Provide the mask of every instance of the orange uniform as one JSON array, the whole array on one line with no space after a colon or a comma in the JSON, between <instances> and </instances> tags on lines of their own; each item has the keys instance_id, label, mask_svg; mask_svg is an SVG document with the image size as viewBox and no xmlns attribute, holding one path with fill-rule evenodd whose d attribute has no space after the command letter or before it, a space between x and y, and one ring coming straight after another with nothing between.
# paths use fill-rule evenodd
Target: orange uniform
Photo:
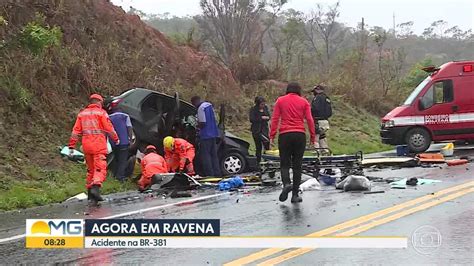
<instances>
[{"instance_id":1,"label":"orange uniform","mask_svg":"<svg viewBox=\"0 0 474 266\"><path fill-rule=\"evenodd\" d=\"M140 189L143 190L148 187L152 183L152 179L155 174L159 174L168 173L168 167L166 162L164 158L160 155L156 153L152 152L143 157L141 161L141 166L142 172L140 180L138 182Z\"/></svg>"},{"instance_id":2,"label":"orange uniform","mask_svg":"<svg viewBox=\"0 0 474 266\"><path fill-rule=\"evenodd\" d=\"M175 172L187 170L185 172L191 175L194 175L194 171L193 162L195 155L195 149L193 145L187 141L183 139L178 138L174 138L174 148L171 150L165 149L165 159L168 165L170 172Z\"/></svg>"},{"instance_id":3,"label":"orange uniform","mask_svg":"<svg viewBox=\"0 0 474 266\"><path fill-rule=\"evenodd\" d=\"M87 171L86 188L89 189L94 185L98 185L100 187L106 178L107 170L107 164L106 160L107 150L107 140L106 135L109 135L113 141L117 143L119 140L106 111L102 109L99 104L89 104L86 108L80 111L77 117L68 146L72 149L74 149L78 140L82 135L82 142L83 150L87 167Z\"/></svg>"}]
</instances>

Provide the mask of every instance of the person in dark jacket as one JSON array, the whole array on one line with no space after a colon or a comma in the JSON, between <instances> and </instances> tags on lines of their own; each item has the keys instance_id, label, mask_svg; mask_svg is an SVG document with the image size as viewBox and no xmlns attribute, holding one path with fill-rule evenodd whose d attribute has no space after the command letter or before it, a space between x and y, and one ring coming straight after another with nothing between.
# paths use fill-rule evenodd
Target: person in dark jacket
<instances>
[{"instance_id":1,"label":"person in dark jacket","mask_svg":"<svg viewBox=\"0 0 474 266\"><path fill-rule=\"evenodd\" d=\"M270 147L269 136L269 129L268 122L270 119L270 113L263 97L259 96L255 98L255 105L250 110L249 115L249 119L251 123L251 130L253 138L255 142L257 162L260 163L262 154L262 148L268 151Z\"/></svg>"},{"instance_id":2,"label":"person in dark jacket","mask_svg":"<svg viewBox=\"0 0 474 266\"><path fill-rule=\"evenodd\" d=\"M331 101L329 97L325 93L325 87L322 85L317 85L312 90L314 97L311 104L311 109L312 115L315 121L316 131L317 136L316 141L316 148L329 149L329 147L326 138L326 134L329 129L329 119L332 115L332 110Z\"/></svg>"}]
</instances>

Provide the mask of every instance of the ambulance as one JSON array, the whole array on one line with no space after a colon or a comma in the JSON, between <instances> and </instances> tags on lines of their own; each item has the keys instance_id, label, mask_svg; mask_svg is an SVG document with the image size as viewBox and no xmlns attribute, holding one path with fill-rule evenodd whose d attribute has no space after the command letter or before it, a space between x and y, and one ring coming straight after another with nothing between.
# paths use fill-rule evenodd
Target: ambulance
<instances>
[{"instance_id":1,"label":"ambulance","mask_svg":"<svg viewBox=\"0 0 474 266\"><path fill-rule=\"evenodd\" d=\"M406 144L411 152L417 153L426 151L433 142L461 140L474 140L474 61L456 61L446 63L439 67L426 67L422 69L430 74L414 90L402 105L394 109L382 118L382 122L380 134L383 143L394 145Z\"/></svg>"}]
</instances>

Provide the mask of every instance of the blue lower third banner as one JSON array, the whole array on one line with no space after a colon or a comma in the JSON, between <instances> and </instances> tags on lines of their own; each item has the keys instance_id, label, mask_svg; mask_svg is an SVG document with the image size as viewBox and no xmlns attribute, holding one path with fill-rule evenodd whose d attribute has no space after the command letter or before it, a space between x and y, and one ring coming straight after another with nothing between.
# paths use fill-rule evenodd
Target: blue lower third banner
<instances>
[{"instance_id":1,"label":"blue lower third banner","mask_svg":"<svg viewBox=\"0 0 474 266\"><path fill-rule=\"evenodd\" d=\"M84 237L148 237L180 236L220 236L220 220L216 219L89 219L85 220Z\"/></svg>"}]
</instances>

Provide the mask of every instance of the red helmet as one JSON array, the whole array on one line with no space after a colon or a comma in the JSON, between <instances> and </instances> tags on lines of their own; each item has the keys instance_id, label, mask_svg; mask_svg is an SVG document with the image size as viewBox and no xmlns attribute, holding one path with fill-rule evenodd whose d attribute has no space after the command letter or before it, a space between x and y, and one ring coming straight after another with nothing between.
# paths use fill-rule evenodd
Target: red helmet
<instances>
[{"instance_id":1,"label":"red helmet","mask_svg":"<svg viewBox=\"0 0 474 266\"><path fill-rule=\"evenodd\" d=\"M99 94L94 94L90 95L89 99L96 99L100 101L103 101L103 97Z\"/></svg>"}]
</instances>

